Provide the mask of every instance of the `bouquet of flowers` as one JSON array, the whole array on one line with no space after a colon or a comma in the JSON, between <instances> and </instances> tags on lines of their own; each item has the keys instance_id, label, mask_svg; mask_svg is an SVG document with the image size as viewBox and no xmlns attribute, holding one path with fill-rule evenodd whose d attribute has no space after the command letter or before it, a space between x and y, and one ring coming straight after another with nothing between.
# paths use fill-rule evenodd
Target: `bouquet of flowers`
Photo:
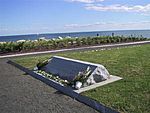
<instances>
[{"instance_id":1,"label":"bouquet of flowers","mask_svg":"<svg viewBox=\"0 0 150 113\"><path fill-rule=\"evenodd\" d=\"M45 71L39 70L37 71L36 72L36 73L46 77L52 80L53 80L58 83L64 86L68 85L69 82L66 80L61 79L60 77L56 75L52 75L51 73L46 73Z\"/></svg>"},{"instance_id":2,"label":"bouquet of flowers","mask_svg":"<svg viewBox=\"0 0 150 113\"><path fill-rule=\"evenodd\" d=\"M74 83L75 88L78 89L82 87L82 86L86 81L90 75L91 74L91 70L89 66L88 66L86 70L82 72L79 72L78 74L73 81Z\"/></svg>"},{"instance_id":3,"label":"bouquet of flowers","mask_svg":"<svg viewBox=\"0 0 150 113\"><path fill-rule=\"evenodd\" d=\"M87 80L91 73L91 70L89 66L88 66L86 70L78 73L78 74L74 79L74 80L70 82L66 80L61 79L58 75L54 75L50 73L46 73L45 71L40 70L39 69L47 63L47 61L43 62L42 64L38 64L38 70L36 70L35 71L36 73L48 78L55 81L56 82L64 86L68 86L68 85L73 87L77 89L80 89L83 85L84 84L85 84Z\"/></svg>"}]
</instances>

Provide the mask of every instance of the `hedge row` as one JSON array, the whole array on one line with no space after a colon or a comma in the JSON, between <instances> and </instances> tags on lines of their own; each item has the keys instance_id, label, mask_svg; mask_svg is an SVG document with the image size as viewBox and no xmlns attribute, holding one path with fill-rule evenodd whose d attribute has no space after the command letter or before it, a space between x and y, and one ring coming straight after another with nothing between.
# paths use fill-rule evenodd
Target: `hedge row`
<instances>
[{"instance_id":1,"label":"hedge row","mask_svg":"<svg viewBox=\"0 0 150 113\"><path fill-rule=\"evenodd\" d=\"M67 38L52 40L54 39L48 40L43 40L33 41L29 40L24 42L10 42L0 43L0 51L1 55L2 53L19 52L35 51L50 50L65 48L77 47L82 46L97 45L101 44L114 43L127 42L140 41L147 40L147 38L139 37L132 37L114 36L102 36L98 37L89 37L83 38Z\"/></svg>"}]
</instances>

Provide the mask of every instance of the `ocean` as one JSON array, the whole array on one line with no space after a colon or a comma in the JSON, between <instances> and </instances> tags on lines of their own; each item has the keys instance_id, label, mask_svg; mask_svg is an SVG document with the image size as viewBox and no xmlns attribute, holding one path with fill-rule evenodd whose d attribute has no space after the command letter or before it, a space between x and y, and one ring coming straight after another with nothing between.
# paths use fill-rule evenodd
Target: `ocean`
<instances>
[{"instance_id":1,"label":"ocean","mask_svg":"<svg viewBox=\"0 0 150 113\"><path fill-rule=\"evenodd\" d=\"M65 33L55 33L47 34L49 33L43 34L34 34L24 35L20 35L4 36L0 36L0 42L2 42L6 41L6 42L10 41L25 40L35 40L42 37L45 37L46 39L57 38L60 36L60 37L64 37L68 36L73 37L80 37L97 36L97 34L100 36L111 36L113 32L115 36L119 36L123 35L124 36L135 36L137 37L142 35L142 36L146 38L150 38L150 30L119 30L117 31L102 31L86 32L81 32Z\"/></svg>"}]
</instances>

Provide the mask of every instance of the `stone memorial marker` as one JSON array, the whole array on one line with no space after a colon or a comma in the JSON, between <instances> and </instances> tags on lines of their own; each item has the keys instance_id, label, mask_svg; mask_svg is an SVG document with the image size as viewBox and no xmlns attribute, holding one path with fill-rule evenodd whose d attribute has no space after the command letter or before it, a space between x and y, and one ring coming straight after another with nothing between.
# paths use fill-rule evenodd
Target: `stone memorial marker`
<instances>
[{"instance_id":1,"label":"stone memorial marker","mask_svg":"<svg viewBox=\"0 0 150 113\"><path fill-rule=\"evenodd\" d=\"M39 80L50 86L67 95L79 101L80 102L81 102L95 109L96 110L97 110L102 113L119 113L119 112L112 109L96 101L91 99L92 98L89 98L86 96L78 94L79 93L84 92L82 91L87 91L87 89L86 88L88 87L82 88L78 90L73 90L67 87L65 87L61 85L56 82L54 82L54 81L47 78L42 75L37 73L37 72L30 70L12 61L11 61L6 62L12 65L13 65L26 73ZM116 79L113 80L114 81L121 79L114 76L112 77ZM93 85L90 85L88 89L94 88ZM111 82L113 81L111 79L111 77L109 80L106 80L107 81ZM96 70L100 70L96 68L95 71L96 72L98 71ZM98 84L99 86L99 83L94 83L97 84L96 87L97 87ZM84 63L88 65L87 62L84 62ZM102 70L105 71L103 70L104 68L102 65ZM62 59L62 57L60 58L60 57L56 57L59 58ZM98 74L101 72L96 73ZM55 57L53 57L53 58L57 58ZM76 62L78 62L77 59ZM91 64L90 66L93 64L89 63ZM106 82L104 80L103 82ZM104 84L106 83L103 83Z\"/></svg>"},{"instance_id":2,"label":"stone memorial marker","mask_svg":"<svg viewBox=\"0 0 150 113\"><path fill-rule=\"evenodd\" d=\"M48 64L43 67L42 66L42 70L43 70L48 73L53 73L51 74L57 75L61 78L65 80L71 81L80 73L78 72L82 72L84 71L88 68L90 68L91 72L90 76L88 77L87 82L89 84L93 84L98 82L103 81L109 78L109 73L106 68L102 65L88 62L80 61L81 60L76 60L68 58L66 58L58 56L54 56L49 60Z\"/></svg>"}]
</instances>

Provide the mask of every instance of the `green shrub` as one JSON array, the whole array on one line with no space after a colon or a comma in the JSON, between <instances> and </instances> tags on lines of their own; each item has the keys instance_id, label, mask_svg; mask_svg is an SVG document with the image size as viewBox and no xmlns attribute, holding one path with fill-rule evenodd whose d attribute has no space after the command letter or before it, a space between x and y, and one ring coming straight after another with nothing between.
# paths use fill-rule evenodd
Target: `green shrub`
<instances>
[{"instance_id":1,"label":"green shrub","mask_svg":"<svg viewBox=\"0 0 150 113\"><path fill-rule=\"evenodd\" d=\"M37 66L39 70L43 67L48 64L48 60L44 60L46 61L39 61L37 65Z\"/></svg>"},{"instance_id":2,"label":"green shrub","mask_svg":"<svg viewBox=\"0 0 150 113\"><path fill-rule=\"evenodd\" d=\"M130 36L126 37L122 36L98 36L96 37L89 37L73 38L69 38L57 39L53 40L53 39L47 41L47 40L30 41L30 40L23 42L12 42L0 43L0 53L18 52L23 51L28 51L41 50L56 49L65 48L81 46L89 45L104 44L111 43L126 42L139 41L150 40L146 38L141 37L143 36L138 37Z\"/></svg>"}]
</instances>

